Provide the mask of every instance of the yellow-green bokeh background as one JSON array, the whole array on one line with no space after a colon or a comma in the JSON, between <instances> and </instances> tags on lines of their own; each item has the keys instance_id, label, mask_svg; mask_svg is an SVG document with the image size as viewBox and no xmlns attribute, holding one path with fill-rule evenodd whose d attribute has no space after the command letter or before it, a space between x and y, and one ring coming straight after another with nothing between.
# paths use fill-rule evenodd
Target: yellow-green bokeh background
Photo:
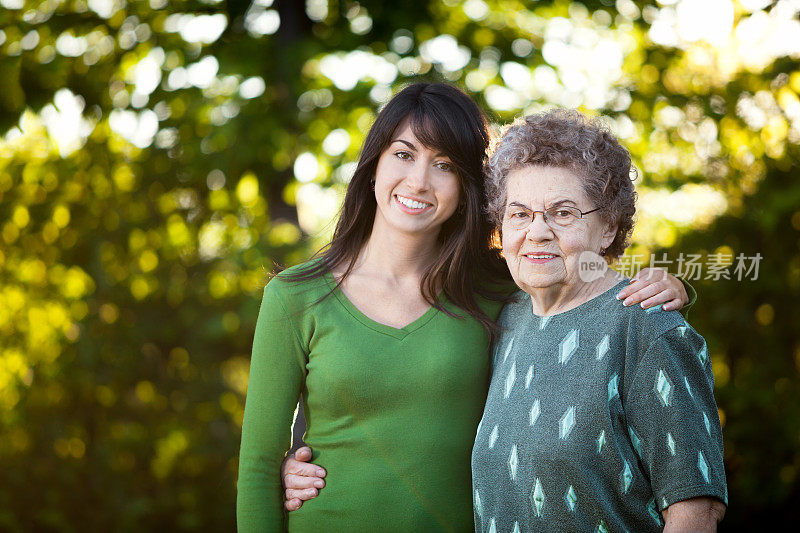
<instances>
[{"instance_id":1,"label":"yellow-green bokeh background","mask_svg":"<svg viewBox=\"0 0 800 533\"><path fill-rule=\"evenodd\" d=\"M396 89L415 79L448 80L470 92L497 125L548 106L563 105L604 116L632 153L639 170L640 215L631 254L699 254L703 259L762 254L758 280L695 280L700 297L689 318L710 344L724 437L731 505L723 529L758 529L769 517L787 525L800 498L799 296L800 280L800 185L796 167L800 137L800 6L787 0L533 1L509 0L307 1L0 0L0 531L225 530L233 529L237 454L252 338L262 288L274 263L297 264L323 244L365 135L379 107Z\"/></svg>"}]
</instances>

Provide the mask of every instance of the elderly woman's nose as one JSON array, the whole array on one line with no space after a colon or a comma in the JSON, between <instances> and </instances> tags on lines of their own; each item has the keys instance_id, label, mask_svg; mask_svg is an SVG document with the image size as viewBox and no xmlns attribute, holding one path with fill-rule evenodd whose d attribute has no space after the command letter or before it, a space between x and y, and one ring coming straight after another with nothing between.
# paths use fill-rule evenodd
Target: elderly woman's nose
<instances>
[{"instance_id":1,"label":"elderly woman's nose","mask_svg":"<svg viewBox=\"0 0 800 533\"><path fill-rule=\"evenodd\" d=\"M553 237L553 233L552 228L545 222L543 213L534 213L533 218L527 228L526 233L526 237L528 240L535 241L548 240Z\"/></svg>"}]
</instances>

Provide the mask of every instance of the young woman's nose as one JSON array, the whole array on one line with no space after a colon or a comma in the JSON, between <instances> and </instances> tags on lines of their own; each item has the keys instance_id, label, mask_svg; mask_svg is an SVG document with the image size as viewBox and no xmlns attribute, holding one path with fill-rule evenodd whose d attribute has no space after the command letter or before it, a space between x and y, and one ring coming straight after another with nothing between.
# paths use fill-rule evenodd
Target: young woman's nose
<instances>
[{"instance_id":1,"label":"young woman's nose","mask_svg":"<svg viewBox=\"0 0 800 533\"><path fill-rule=\"evenodd\" d=\"M406 183L415 191L427 191L430 186L430 172L429 165L422 161L418 161L410 167L406 179Z\"/></svg>"}]
</instances>

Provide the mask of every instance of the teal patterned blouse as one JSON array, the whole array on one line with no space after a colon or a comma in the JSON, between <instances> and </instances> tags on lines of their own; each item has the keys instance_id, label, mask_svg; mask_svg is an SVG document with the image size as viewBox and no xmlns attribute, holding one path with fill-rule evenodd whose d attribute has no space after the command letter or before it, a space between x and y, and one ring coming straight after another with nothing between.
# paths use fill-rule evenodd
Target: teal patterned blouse
<instances>
[{"instance_id":1,"label":"teal patterned blouse","mask_svg":"<svg viewBox=\"0 0 800 533\"><path fill-rule=\"evenodd\" d=\"M659 531L664 527L660 511L675 502L694 497L713 497L727 503L721 429L713 392L713 376L705 340L676 312L664 312L660 306L644 311L639 306L623 307L614 297L627 284L628 280L572 310L545 318L533 315L530 297L520 290L516 302L506 306L499 320L504 330L494 352L494 368L489 394L472 453L474 519L476 531L501 532L549 531Z\"/></svg>"}]
</instances>

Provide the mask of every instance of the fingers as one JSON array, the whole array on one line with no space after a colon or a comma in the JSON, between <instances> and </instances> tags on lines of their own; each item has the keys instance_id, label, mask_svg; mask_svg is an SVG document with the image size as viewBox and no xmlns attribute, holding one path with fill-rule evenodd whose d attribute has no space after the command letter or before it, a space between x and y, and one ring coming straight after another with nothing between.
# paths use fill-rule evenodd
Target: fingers
<instances>
[{"instance_id":1,"label":"fingers","mask_svg":"<svg viewBox=\"0 0 800 533\"><path fill-rule=\"evenodd\" d=\"M312 457L312 451L310 447L306 446L297 449L294 454L294 457L297 461L306 462L310 461Z\"/></svg>"},{"instance_id":2,"label":"fingers","mask_svg":"<svg viewBox=\"0 0 800 533\"><path fill-rule=\"evenodd\" d=\"M636 281L627 287L617 295L617 299L623 298L623 305L628 306L640 303L662 292L667 289L666 285L661 282L652 283L644 281ZM674 298L674 295L668 299Z\"/></svg>"},{"instance_id":3,"label":"fingers","mask_svg":"<svg viewBox=\"0 0 800 533\"><path fill-rule=\"evenodd\" d=\"M324 478L327 475L325 469L307 461L311 460L311 449L307 447L303 447L298 449L293 458L288 456L284 463L283 471L285 475L292 474L310 477Z\"/></svg>"},{"instance_id":4,"label":"fingers","mask_svg":"<svg viewBox=\"0 0 800 533\"><path fill-rule=\"evenodd\" d=\"M326 470L312 463L303 462L292 459L287 459L285 465L284 472L284 476L293 475L315 478L322 478L326 476Z\"/></svg>"},{"instance_id":5,"label":"fingers","mask_svg":"<svg viewBox=\"0 0 800 533\"><path fill-rule=\"evenodd\" d=\"M628 286L624 287L617 295L617 299L624 301L629 297L644 287L649 286L647 285L651 282L634 278L630 282ZM633 303L637 303L642 300L635 301L637 302L624 303L624 305L632 305Z\"/></svg>"},{"instance_id":6,"label":"fingers","mask_svg":"<svg viewBox=\"0 0 800 533\"><path fill-rule=\"evenodd\" d=\"M283 476L286 500L284 504L285 509L290 512L300 509L304 501L315 498L318 494L318 490L325 486L325 482L322 478L326 475L325 469L309 462L312 458L312 450L308 447L302 447L284 461Z\"/></svg>"},{"instance_id":7,"label":"fingers","mask_svg":"<svg viewBox=\"0 0 800 533\"><path fill-rule=\"evenodd\" d=\"M689 300L682 282L680 280L664 271L653 269L646 269L654 272L660 272L660 274L649 274L640 282L647 283L647 279L658 279L658 281L649 281L650 285L642 287L635 296L642 296L644 297L640 304L643 309L647 309L656 305L663 304L662 308L666 311L677 310L681 309ZM658 293L653 293L654 288L658 289Z\"/></svg>"},{"instance_id":8,"label":"fingers","mask_svg":"<svg viewBox=\"0 0 800 533\"><path fill-rule=\"evenodd\" d=\"M302 501L306 501L314 498L318 495L318 491L312 488L312 489L297 490L287 489L285 492L285 497L287 502L297 499Z\"/></svg>"},{"instance_id":9,"label":"fingers","mask_svg":"<svg viewBox=\"0 0 800 533\"><path fill-rule=\"evenodd\" d=\"M681 308L685 305L689 303L689 297L686 288L681 280L674 276L670 274L665 279L678 293L678 298L680 299L681 303L677 309Z\"/></svg>"},{"instance_id":10,"label":"fingers","mask_svg":"<svg viewBox=\"0 0 800 533\"><path fill-rule=\"evenodd\" d=\"M292 511L298 510L302 505L303 501L297 498L294 499L285 501L284 506L286 510L291 512Z\"/></svg>"},{"instance_id":11,"label":"fingers","mask_svg":"<svg viewBox=\"0 0 800 533\"><path fill-rule=\"evenodd\" d=\"M325 487L325 482L321 479L317 477L312 477L299 475L287 474L284 477L284 486L288 489L306 489L315 488L319 489Z\"/></svg>"},{"instance_id":12,"label":"fingers","mask_svg":"<svg viewBox=\"0 0 800 533\"><path fill-rule=\"evenodd\" d=\"M641 307L645 309L670 302L679 302L680 298L679 297L674 289L669 289L662 291L651 297L647 298L640 303ZM674 310L670 308L668 309L664 309L665 311ZM676 308L680 308L679 304Z\"/></svg>"},{"instance_id":13,"label":"fingers","mask_svg":"<svg viewBox=\"0 0 800 533\"><path fill-rule=\"evenodd\" d=\"M623 298L623 305L628 306L639 303L644 310L657 305L670 303L670 305L665 305L663 309L667 311L680 309L684 303L683 298L679 290L669 286L666 280L637 286L638 282L633 283L616 297L619 299Z\"/></svg>"},{"instance_id":14,"label":"fingers","mask_svg":"<svg viewBox=\"0 0 800 533\"><path fill-rule=\"evenodd\" d=\"M664 304L662 307L664 311L674 311L679 310L683 307L684 303L681 299L674 299Z\"/></svg>"}]
</instances>

